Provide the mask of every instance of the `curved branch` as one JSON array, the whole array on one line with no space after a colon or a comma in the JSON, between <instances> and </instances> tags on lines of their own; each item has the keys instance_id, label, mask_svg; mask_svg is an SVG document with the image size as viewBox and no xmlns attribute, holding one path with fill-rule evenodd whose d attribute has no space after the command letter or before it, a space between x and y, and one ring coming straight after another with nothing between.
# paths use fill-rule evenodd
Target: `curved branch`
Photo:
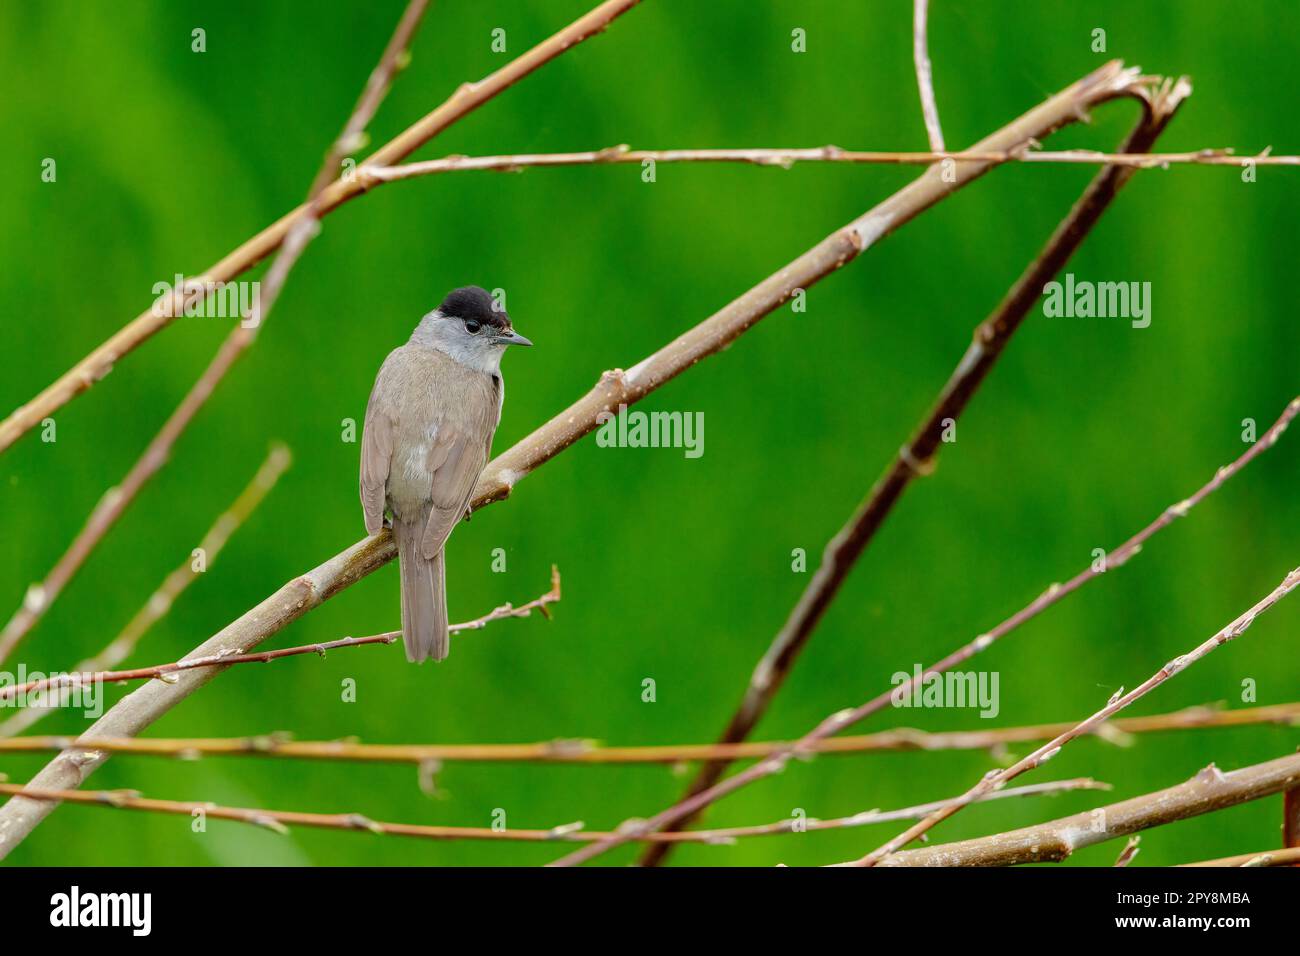
<instances>
[{"instance_id":1,"label":"curved branch","mask_svg":"<svg viewBox=\"0 0 1300 956\"><path fill-rule=\"evenodd\" d=\"M1276 794L1300 783L1300 754L1295 754L1223 774L1213 763L1186 782L1170 788L1034 826L975 839L898 852L880 861L879 866L1000 866L1064 860L1079 849L1129 835L1136 832ZM1207 865L1235 865L1221 861L1210 861Z\"/></svg>"},{"instance_id":2,"label":"curved branch","mask_svg":"<svg viewBox=\"0 0 1300 956\"><path fill-rule=\"evenodd\" d=\"M933 84L931 63L928 52L927 31L927 14L928 0L914 0L913 54L924 121L930 146L933 151L943 151L945 147L938 113Z\"/></svg>"},{"instance_id":3,"label":"curved branch","mask_svg":"<svg viewBox=\"0 0 1300 956\"><path fill-rule=\"evenodd\" d=\"M0 782L0 793L31 800L62 801L111 808L190 816L198 815L252 824L283 832L291 825L440 840L490 840L536 842L591 842L610 837L611 833L584 830L581 823L562 825L546 830L504 829L377 822L357 813L327 814L218 806L212 803L147 799L132 791L91 791L38 789ZM767 824L703 831L649 834L640 838L648 841L706 843L716 845L733 844L738 838L851 828L920 817L941 804L933 803L891 811L874 810L832 820L788 819ZM1030 785L987 795L986 800L1060 793L1064 791L1110 789L1109 785L1085 777Z\"/></svg>"},{"instance_id":4,"label":"curved branch","mask_svg":"<svg viewBox=\"0 0 1300 956\"><path fill-rule=\"evenodd\" d=\"M401 637L402 632L398 630L362 637L347 637L325 642L253 653L235 654L219 654L206 657L191 657L181 661L118 671L83 672L60 675L8 686L0 686L0 701L13 700L20 696L79 687L90 684L115 683L158 678L194 669L248 663L266 663L288 657L315 654L323 657L330 650L377 644L392 644ZM450 633L481 629L489 623L509 617L523 618L538 610L549 617L547 606L561 599L559 568L552 566L552 588L541 596L518 607L507 603L480 617L467 622L449 625Z\"/></svg>"},{"instance_id":5,"label":"curved branch","mask_svg":"<svg viewBox=\"0 0 1300 956\"><path fill-rule=\"evenodd\" d=\"M594 765L627 764L672 764L703 760L761 759L791 746L792 741L749 741L740 743L631 746L604 746L585 739L563 739L521 744L369 744L348 740L313 741L293 739L292 735L276 732L254 736L206 738L81 738L80 745L115 753L193 759L203 755L415 764L459 762L530 762ZM975 731L931 732L902 728L866 735L835 737L818 741L808 748L808 753L835 755L905 751L1000 750L1010 744L1047 740L1073 727L1073 722ZM1223 711L1200 705L1169 713L1112 720L1094 730L1096 736L1112 744L1128 745L1130 735L1169 731L1270 724L1300 726L1300 702L1265 706ZM0 753L62 751L75 742L67 736L28 736L0 739Z\"/></svg>"}]
</instances>

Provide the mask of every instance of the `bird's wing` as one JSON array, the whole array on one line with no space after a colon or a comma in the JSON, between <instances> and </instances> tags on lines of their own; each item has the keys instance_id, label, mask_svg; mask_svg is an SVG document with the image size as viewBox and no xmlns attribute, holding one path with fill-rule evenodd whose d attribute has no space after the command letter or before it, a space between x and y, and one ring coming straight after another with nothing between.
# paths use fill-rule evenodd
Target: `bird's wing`
<instances>
[{"instance_id":1,"label":"bird's wing","mask_svg":"<svg viewBox=\"0 0 1300 956\"><path fill-rule=\"evenodd\" d=\"M394 442L395 423L384 399L380 398L380 385L387 367L385 362L378 375L368 403L363 426L360 471L360 494L367 532L374 535L382 529L386 502L386 488Z\"/></svg>"},{"instance_id":2,"label":"bird's wing","mask_svg":"<svg viewBox=\"0 0 1300 956\"><path fill-rule=\"evenodd\" d=\"M430 560L441 551L446 540L463 515L476 481L486 463L487 457L481 436L476 438L464 430L444 422L438 429L436 437L430 449L427 467L432 476L431 497L432 507L421 542L421 554Z\"/></svg>"}]
</instances>

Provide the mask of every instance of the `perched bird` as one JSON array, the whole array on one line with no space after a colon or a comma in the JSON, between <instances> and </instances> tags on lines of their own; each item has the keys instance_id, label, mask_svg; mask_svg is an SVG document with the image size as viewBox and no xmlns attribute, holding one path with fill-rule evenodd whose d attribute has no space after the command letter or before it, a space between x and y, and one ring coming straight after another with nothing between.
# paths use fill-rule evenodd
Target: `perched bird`
<instances>
[{"instance_id":1,"label":"perched bird","mask_svg":"<svg viewBox=\"0 0 1300 956\"><path fill-rule=\"evenodd\" d=\"M368 534L382 531L386 509L392 512L392 529L400 562L402 630L408 661L444 660L449 650L443 550L449 534L465 513L473 488L489 457L505 394L499 365L506 346L533 344L513 330L509 316L483 288L472 286L453 290L436 309L423 317L406 343L390 353L378 372L365 413L360 464L360 495Z\"/></svg>"}]
</instances>

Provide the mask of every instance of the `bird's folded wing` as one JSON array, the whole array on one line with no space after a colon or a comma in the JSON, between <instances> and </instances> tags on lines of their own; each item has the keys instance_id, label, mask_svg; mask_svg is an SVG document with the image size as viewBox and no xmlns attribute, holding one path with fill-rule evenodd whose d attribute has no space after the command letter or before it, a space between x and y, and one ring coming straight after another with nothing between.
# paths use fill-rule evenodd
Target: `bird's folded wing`
<instances>
[{"instance_id":1,"label":"bird's folded wing","mask_svg":"<svg viewBox=\"0 0 1300 956\"><path fill-rule=\"evenodd\" d=\"M382 529L386 502L386 484L389 474L394 442L394 423L382 400L377 400L379 385L378 379L369 399L363 427L360 472L360 494L367 532L374 535Z\"/></svg>"},{"instance_id":2,"label":"bird's folded wing","mask_svg":"<svg viewBox=\"0 0 1300 956\"><path fill-rule=\"evenodd\" d=\"M481 437L476 438L457 428L444 424L439 428L429 454L428 469L432 476L431 498L432 508L421 542L421 554L427 558L432 558L440 552L447 538L463 515L474 486L486 462L486 451Z\"/></svg>"}]
</instances>

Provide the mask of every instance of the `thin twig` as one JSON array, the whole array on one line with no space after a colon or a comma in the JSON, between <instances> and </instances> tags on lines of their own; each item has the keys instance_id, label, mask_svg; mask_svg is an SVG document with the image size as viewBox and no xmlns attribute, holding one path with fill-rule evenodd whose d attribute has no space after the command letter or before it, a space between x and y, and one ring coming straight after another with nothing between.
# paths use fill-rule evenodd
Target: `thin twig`
<instances>
[{"instance_id":1,"label":"thin twig","mask_svg":"<svg viewBox=\"0 0 1300 956\"><path fill-rule=\"evenodd\" d=\"M1106 705L1071 729L1064 732L1007 768L988 774L954 802L935 812L851 865L872 866L924 833L936 824L957 812L971 799L1005 784L1021 774L1037 768L1057 754L1064 745L1095 728L1113 715L1214 650L1244 633L1258 617L1300 585L1300 567L1289 573L1275 589L1208 639L1189 652L1168 662L1143 683L1126 694L1116 693Z\"/></svg>"},{"instance_id":2,"label":"thin twig","mask_svg":"<svg viewBox=\"0 0 1300 956\"><path fill-rule=\"evenodd\" d=\"M618 17L636 5L641 0L608 0L479 82L462 84L447 100L363 161L375 165L389 165L400 161L448 127L551 60L603 30ZM19 408L0 424L0 453L10 447L18 438L108 374L116 363L169 324L183 311L179 308L160 309L153 306L124 326L24 406ZM292 225L305 208L304 204L272 223L200 275L207 283L229 282L261 261L284 243ZM316 212L322 217L367 189L357 176L336 179L322 192ZM208 289L184 297L187 305L204 300Z\"/></svg>"},{"instance_id":3,"label":"thin twig","mask_svg":"<svg viewBox=\"0 0 1300 956\"><path fill-rule=\"evenodd\" d=\"M339 143L358 136L372 118L428 0L411 0L360 101L344 127L344 136L332 143L303 208L297 213L254 301L250 315L243 316L220 345L214 357L120 484L103 497L83 529L43 582L30 586L23 603L0 634L0 663L4 662L45 613L55 598L144 487L169 459L174 445L240 357L251 347L279 296L290 270L319 230L318 219L322 193L338 164ZM158 312L174 317L186 297L184 288L175 290Z\"/></svg>"},{"instance_id":4,"label":"thin twig","mask_svg":"<svg viewBox=\"0 0 1300 956\"><path fill-rule=\"evenodd\" d=\"M1117 868L1123 868L1129 866L1136 857L1140 851L1140 845L1141 837L1136 835L1129 838L1125 846L1117 858L1113 866Z\"/></svg>"},{"instance_id":5,"label":"thin twig","mask_svg":"<svg viewBox=\"0 0 1300 956\"><path fill-rule=\"evenodd\" d=\"M941 152L945 150L933 85L931 63L928 52L927 33L927 12L928 0L915 0L914 5L913 42L913 54L924 120L931 151Z\"/></svg>"},{"instance_id":6,"label":"thin twig","mask_svg":"<svg viewBox=\"0 0 1300 956\"><path fill-rule=\"evenodd\" d=\"M655 829L671 825L698 812L719 799L759 779L780 771L794 756L807 754L818 741L829 738L866 717L915 692L918 681L916 675L909 681L854 708L840 711L827 717L798 741L731 777L685 799L641 824L645 829ZM1106 562L1106 569L1118 567L1138 552L1145 541L1178 518L1185 516L1193 507L1239 471L1257 455L1273 445L1290 422L1300 411L1300 397L1290 403L1279 420L1235 462L1218 470L1212 479L1191 497L1166 509L1156 520L1111 553ZM990 631L980 635L922 672L919 679L943 672L971 658L1102 573L1090 566L1063 585L1055 584L1025 607ZM624 841L618 840L606 845L597 844L557 861L555 865L572 865L583 862Z\"/></svg>"},{"instance_id":7,"label":"thin twig","mask_svg":"<svg viewBox=\"0 0 1300 956\"><path fill-rule=\"evenodd\" d=\"M73 670L84 672L110 670L132 653L142 637L168 612L179 597L198 577L192 557L187 556L164 580L116 638L95 656L79 663ZM259 505L291 463L292 457L286 445L275 444L253 478L227 510L220 515L199 542L198 549L203 555L205 568L211 567L229 539ZM21 711L0 725L0 738L13 736L25 730L53 711L47 708L31 707Z\"/></svg>"},{"instance_id":8,"label":"thin twig","mask_svg":"<svg viewBox=\"0 0 1300 956\"><path fill-rule=\"evenodd\" d=\"M283 658L308 654L317 654L323 657L330 650L375 644L392 644L401 637L402 632L398 630L362 637L347 637L326 642L261 652L238 654L216 654L205 657L192 657L180 661L125 670L64 674L18 684L0 687L0 701L56 689L75 688L90 684L160 678L166 680L172 675L194 669L249 663L266 663ZM561 600L560 577L557 567L552 566L551 590L518 608L508 603L474 620L449 626L450 633L484 628L488 623L510 617L529 617L534 609L549 617L547 606Z\"/></svg>"},{"instance_id":9,"label":"thin twig","mask_svg":"<svg viewBox=\"0 0 1300 956\"><path fill-rule=\"evenodd\" d=\"M932 473L948 425L956 423L1030 310L1037 304L1043 288L1065 265L1127 181L1135 174L1133 169L1112 167L1098 173L1047 242L994 311L974 331L973 339L923 419L849 519L824 548L822 560L787 619L755 667L741 701L719 738L723 744L744 741L759 723L851 571L914 479ZM1171 120L1188 91L1182 83L1152 97L1143 116L1123 144L1126 150L1144 150L1150 147ZM719 760L703 767L685 791L686 798L706 790L722 778L729 763ZM639 862L643 866L659 865L671 852L670 845L646 847ZM691 825L692 815L675 823L677 829Z\"/></svg>"},{"instance_id":10,"label":"thin twig","mask_svg":"<svg viewBox=\"0 0 1300 956\"><path fill-rule=\"evenodd\" d=\"M852 151L831 145L805 148L639 149L619 145L596 150L553 153L474 156L456 155L392 166L370 165L359 168L356 175L368 185L449 173L474 171L519 172L531 168L658 163L732 163L789 169L798 163L832 163L856 165L929 165L949 159L956 163L1032 163L1117 166L1139 169L1165 168L1174 165L1223 166L1242 168L1253 166L1300 166L1300 155L1279 155L1235 156L1227 149L1203 149L1194 151L1159 153L1129 151L1110 153L1081 149L1058 151L1042 151L1025 149L918 152Z\"/></svg>"},{"instance_id":11,"label":"thin twig","mask_svg":"<svg viewBox=\"0 0 1300 956\"><path fill-rule=\"evenodd\" d=\"M1181 864L1182 867L1263 867L1292 866L1300 864L1300 848L1269 850L1185 864Z\"/></svg>"},{"instance_id":12,"label":"thin twig","mask_svg":"<svg viewBox=\"0 0 1300 956\"><path fill-rule=\"evenodd\" d=\"M1034 826L978 838L902 851L882 860L880 866L999 866L1062 861L1079 849L1128 836L1138 832L1273 795L1300 781L1300 753L1224 773L1211 764L1180 785Z\"/></svg>"},{"instance_id":13,"label":"thin twig","mask_svg":"<svg viewBox=\"0 0 1300 956\"><path fill-rule=\"evenodd\" d=\"M134 791L100 791L52 790L0 783L0 794L38 800L70 802L112 808L224 819L266 827L283 833L292 825L441 840L467 839L536 842L591 842L609 837L610 833L583 830L580 823L563 825L547 830L506 829L424 825L378 822L356 813L325 814L227 807L205 802L187 802L144 798ZM878 823L917 818L934 809L939 804L933 803L891 811L874 810L831 820L792 818L769 824L702 831L645 835L642 839L724 845L734 843L738 838L853 828ZM1110 789L1109 785L1086 777L1037 784L990 794L986 799L1032 796L1080 790Z\"/></svg>"},{"instance_id":14,"label":"thin twig","mask_svg":"<svg viewBox=\"0 0 1300 956\"><path fill-rule=\"evenodd\" d=\"M590 392L486 466L470 499L473 510L508 497L519 480L599 426L605 414L640 400L700 361L722 350L802 288L806 288L845 265L879 240L987 171L988 166L962 165L950 181L936 168L927 169L916 181L834 233L710 317L629 370L607 372ZM192 656L247 652L340 591L392 560L396 554L390 531L383 531L350 547L287 584L194 650ZM1089 108L1115 98L1132 97L1146 104L1169 86L1114 61L1096 70L982 141L979 148L1003 149L1042 136L1085 115ZM93 736L133 737L223 670L214 666L180 675L175 685L152 681L121 700L87 732ZM0 859L26 837L54 808L49 802L13 800L0 809ZM88 758L83 750L56 756L32 783L48 789L72 789L108 758L102 751Z\"/></svg>"},{"instance_id":15,"label":"thin twig","mask_svg":"<svg viewBox=\"0 0 1300 956\"><path fill-rule=\"evenodd\" d=\"M1282 811L1283 820L1282 831L1282 846L1287 849L1300 848L1300 787L1284 791Z\"/></svg>"},{"instance_id":16,"label":"thin twig","mask_svg":"<svg viewBox=\"0 0 1300 956\"><path fill-rule=\"evenodd\" d=\"M83 736L79 739L62 735L13 737L0 740L0 753L59 751L78 745L115 753L195 759L201 756L257 756L288 759L393 763L397 764L530 762L591 765L674 764L704 760L733 760L762 758L793 745L792 741L606 747L584 739L563 739L521 744L365 744L354 739L323 741L299 741L283 731L253 736L217 738L111 738ZM808 753L835 755L914 751L955 751L984 750L1000 753L1008 745L1049 739L1074 726L1071 722L976 731L928 732L903 727L870 735L833 737L811 744ZM1201 705L1170 713L1112 720L1094 730L1095 736L1111 743L1127 745L1132 734L1269 724L1300 726L1300 702L1234 710L1219 710Z\"/></svg>"}]
</instances>

